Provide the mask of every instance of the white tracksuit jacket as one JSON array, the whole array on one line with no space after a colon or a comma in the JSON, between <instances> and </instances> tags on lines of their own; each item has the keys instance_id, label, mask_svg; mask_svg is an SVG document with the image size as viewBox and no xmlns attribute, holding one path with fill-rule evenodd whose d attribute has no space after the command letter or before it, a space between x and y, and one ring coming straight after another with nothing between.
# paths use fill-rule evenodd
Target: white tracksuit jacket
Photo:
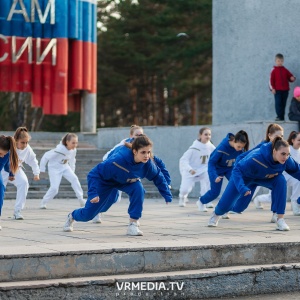
<instances>
[{"instance_id":1,"label":"white tracksuit jacket","mask_svg":"<svg viewBox=\"0 0 300 300\"><path fill-rule=\"evenodd\" d=\"M211 142L205 144L200 142L199 140L195 140L193 143L180 159L179 164L179 168L182 178L179 194L180 197L187 197L191 191L193 187L195 182L200 182L201 190L201 195L204 195L210 188L210 183L207 171L208 171L208 161L211 153L214 151L215 147ZM190 174L191 169L197 172L194 175Z\"/></svg>"},{"instance_id":2,"label":"white tracksuit jacket","mask_svg":"<svg viewBox=\"0 0 300 300\"><path fill-rule=\"evenodd\" d=\"M54 198L58 192L59 186L61 182L62 177L66 178L70 182L73 189L78 199L81 200L83 199L83 191L79 182L78 178L75 173L76 155L77 151L76 149L72 150L68 150L67 147L60 143L56 147L56 148L46 152L43 156L40 162L40 168L41 172L46 172L46 166L48 163L48 170L50 183L50 187L49 189L43 198L42 203L45 204Z\"/></svg>"}]
</instances>

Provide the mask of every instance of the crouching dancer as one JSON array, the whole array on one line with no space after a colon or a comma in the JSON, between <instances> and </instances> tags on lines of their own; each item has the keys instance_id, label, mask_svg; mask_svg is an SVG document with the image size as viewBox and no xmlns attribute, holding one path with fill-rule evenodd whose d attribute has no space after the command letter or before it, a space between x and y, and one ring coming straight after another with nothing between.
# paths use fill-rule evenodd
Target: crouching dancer
<instances>
[{"instance_id":1,"label":"crouching dancer","mask_svg":"<svg viewBox=\"0 0 300 300\"><path fill-rule=\"evenodd\" d=\"M167 203L172 201L172 196L167 183L161 171L151 159L152 142L147 136L143 135L135 138L132 144L128 143L121 147L119 151L111 156L106 160L99 164L90 171L87 177L88 183L88 198L86 202L85 207L75 210L68 215L66 222L64 226L64 231L73 231L73 222L76 221L86 222L93 219L97 214L107 211L117 200L119 194L118 190L129 194L129 205L128 212L130 219L127 234L135 236L143 235L143 233L139 228L139 224L138 220L141 218L142 214L145 191L140 179L145 178L154 182L160 193L164 198Z\"/></svg>"},{"instance_id":2,"label":"crouching dancer","mask_svg":"<svg viewBox=\"0 0 300 300\"><path fill-rule=\"evenodd\" d=\"M216 227L221 216L231 210L237 201L247 201L249 204L249 199L254 192L257 186L262 186L272 190L272 209L277 215L277 230L288 231L289 227L286 223L284 219L286 200L287 184L282 172L285 171L300 181L300 169L299 164L290 157L290 150L288 142L279 137L275 137L272 142L266 143L259 148L251 152L244 158L237 163L232 172L232 176L217 206L208 223L208 227Z\"/></svg>"}]
</instances>

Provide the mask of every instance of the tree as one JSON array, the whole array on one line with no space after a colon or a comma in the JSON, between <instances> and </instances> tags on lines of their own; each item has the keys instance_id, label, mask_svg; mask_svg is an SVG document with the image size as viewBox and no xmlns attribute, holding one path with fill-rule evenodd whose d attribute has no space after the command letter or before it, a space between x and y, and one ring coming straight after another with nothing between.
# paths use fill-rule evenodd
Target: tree
<instances>
[{"instance_id":1,"label":"tree","mask_svg":"<svg viewBox=\"0 0 300 300\"><path fill-rule=\"evenodd\" d=\"M211 1L181 0L174 1L164 0L141 0L137 5L128 0L117 2L113 1L100 1L98 17L107 30L98 32L98 105L101 116L100 126L127 126L134 122L143 125L177 125L211 123L211 67L212 61L211 54L212 50L211 25Z\"/></svg>"}]
</instances>

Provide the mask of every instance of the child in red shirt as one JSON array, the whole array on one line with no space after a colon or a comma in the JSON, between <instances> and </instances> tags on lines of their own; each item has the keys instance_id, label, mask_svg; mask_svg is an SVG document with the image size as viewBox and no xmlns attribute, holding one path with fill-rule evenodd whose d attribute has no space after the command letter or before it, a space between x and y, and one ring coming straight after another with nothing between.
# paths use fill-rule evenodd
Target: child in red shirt
<instances>
[{"instance_id":1,"label":"child in red shirt","mask_svg":"<svg viewBox=\"0 0 300 300\"><path fill-rule=\"evenodd\" d=\"M272 70L270 76L270 80L269 84L271 92L274 94L275 102L275 108L277 116L275 121L284 121L286 103L287 101L289 90L289 82L295 82L296 78L290 71L283 66L284 60L283 54L278 53L275 57L275 65Z\"/></svg>"}]
</instances>

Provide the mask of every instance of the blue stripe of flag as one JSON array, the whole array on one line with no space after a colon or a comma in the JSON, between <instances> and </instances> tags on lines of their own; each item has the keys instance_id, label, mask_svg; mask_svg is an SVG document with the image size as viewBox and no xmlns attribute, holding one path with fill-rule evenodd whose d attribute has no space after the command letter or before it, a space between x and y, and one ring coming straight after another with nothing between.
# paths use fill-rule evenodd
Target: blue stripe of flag
<instances>
[{"instance_id":1,"label":"blue stripe of flag","mask_svg":"<svg viewBox=\"0 0 300 300\"><path fill-rule=\"evenodd\" d=\"M96 26L97 10L96 0L55 0L55 24L50 24L50 11L48 14L45 24L41 24L36 10L35 15L35 22L26 22L24 16L21 14L13 14L13 17L11 21L6 21L12 6L14 0L0 0L0 33L6 36L10 36L29 37L27 36L46 38L69 38L81 40L84 42L89 42L96 43L97 30ZM31 0L23 0L29 20L31 20ZM43 16L49 0L38 0ZM18 1L18 3L15 10L22 10Z\"/></svg>"}]
</instances>

